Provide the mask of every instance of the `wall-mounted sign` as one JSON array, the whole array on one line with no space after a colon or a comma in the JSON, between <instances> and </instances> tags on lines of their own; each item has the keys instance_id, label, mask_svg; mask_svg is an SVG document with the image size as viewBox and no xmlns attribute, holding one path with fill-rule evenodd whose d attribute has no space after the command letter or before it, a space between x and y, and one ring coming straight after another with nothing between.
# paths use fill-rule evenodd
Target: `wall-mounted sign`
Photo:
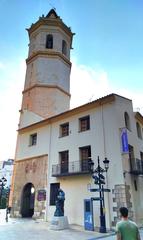
<instances>
[{"instance_id":1,"label":"wall-mounted sign","mask_svg":"<svg viewBox=\"0 0 143 240\"><path fill-rule=\"evenodd\" d=\"M129 152L128 139L127 132L126 128L123 128L121 131L121 136L122 150L123 153L128 153Z\"/></svg>"},{"instance_id":2,"label":"wall-mounted sign","mask_svg":"<svg viewBox=\"0 0 143 240\"><path fill-rule=\"evenodd\" d=\"M40 190L38 190L37 200L40 201L45 201L46 199L46 190L42 189Z\"/></svg>"},{"instance_id":3,"label":"wall-mounted sign","mask_svg":"<svg viewBox=\"0 0 143 240\"><path fill-rule=\"evenodd\" d=\"M94 227L93 214L93 204L91 200L92 199L84 199L84 226L85 230L94 231Z\"/></svg>"}]
</instances>

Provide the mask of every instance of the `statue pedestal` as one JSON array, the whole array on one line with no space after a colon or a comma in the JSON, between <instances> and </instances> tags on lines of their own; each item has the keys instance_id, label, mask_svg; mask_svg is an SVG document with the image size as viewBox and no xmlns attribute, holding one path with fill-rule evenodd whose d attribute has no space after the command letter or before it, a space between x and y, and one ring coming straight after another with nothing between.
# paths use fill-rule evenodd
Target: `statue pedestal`
<instances>
[{"instance_id":1,"label":"statue pedestal","mask_svg":"<svg viewBox=\"0 0 143 240\"><path fill-rule=\"evenodd\" d=\"M59 216L54 216L51 223L50 229L55 230L61 230L69 228L68 220L67 216L61 216L57 217Z\"/></svg>"}]
</instances>

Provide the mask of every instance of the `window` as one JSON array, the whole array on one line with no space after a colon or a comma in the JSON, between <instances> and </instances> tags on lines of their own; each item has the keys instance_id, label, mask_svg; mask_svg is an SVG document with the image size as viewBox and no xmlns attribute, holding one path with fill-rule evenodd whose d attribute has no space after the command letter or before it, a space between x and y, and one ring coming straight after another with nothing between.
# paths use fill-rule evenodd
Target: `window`
<instances>
[{"instance_id":1,"label":"window","mask_svg":"<svg viewBox=\"0 0 143 240\"><path fill-rule=\"evenodd\" d=\"M134 180L134 188L136 192L137 190L137 182L138 181Z\"/></svg>"},{"instance_id":2,"label":"window","mask_svg":"<svg viewBox=\"0 0 143 240\"><path fill-rule=\"evenodd\" d=\"M58 193L58 191L60 187L60 183L51 183L50 186L50 205L55 205L55 203Z\"/></svg>"},{"instance_id":3,"label":"window","mask_svg":"<svg viewBox=\"0 0 143 240\"><path fill-rule=\"evenodd\" d=\"M62 43L62 53L65 55L67 55L67 44L65 40L63 40Z\"/></svg>"},{"instance_id":4,"label":"window","mask_svg":"<svg viewBox=\"0 0 143 240\"><path fill-rule=\"evenodd\" d=\"M91 158L91 146L85 146L83 147L82 147L78 150L80 150L80 154L81 166L82 171L87 171L88 169L88 159Z\"/></svg>"},{"instance_id":5,"label":"window","mask_svg":"<svg viewBox=\"0 0 143 240\"><path fill-rule=\"evenodd\" d=\"M59 152L60 158L61 173L61 174L68 173L68 169L69 155L69 151L68 150L66 151Z\"/></svg>"},{"instance_id":6,"label":"window","mask_svg":"<svg viewBox=\"0 0 143 240\"><path fill-rule=\"evenodd\" d=\"M30 135L30 144L29 145L31 146L36 145L37 141L37 133L33 133L35 134Z\"/></svg>"},{"instance_id":7,"label":"window","mask_svg":"<svg viewBox=\"0 0 143 240\"><path fill-rule=\"evenodd\" d=\"M47 34L46 43L46 48L51 49L53 48L53 37L50 33L48 36Z\"/></svg>"},{"instance_id":8,"label":"window","mask_svg":"<svg viewBox=\"0 0 143 240\"><path fill-rule=\"evenodd\" d=\"M124 113L125 127L129 130L131 130L130 125L130 120L129 116L127 112Z\"/></svg>"},{"instance_id":9,"label":"window","mask_svg":"<svg viewBox=\"0 0 143 240\"><path fill-rule=\"evenodd\" d=\"M80 150L80 159L83 160L88 160L91 156L91 146L83 146L85 147L81 147Z\"/></svg>"},{"instance_id":10,"label":"window","mask_svg":"<svg viewBox=\"0 0 143 240\"><path fill-rule=\"evenodd\" d=\"M135 160L134 151L134 147L130 145L129 146L129 156L130 166L131 170L133 170L135 165Z\"/></svg>"},{"instance_id":11,"label":"window","mask_svg":"<svg viewBox=\"0 0 143 240\"><path fill-rule=\"evenodd\" d=\"M143 152L140 152L140 158L143 162Z\"/></svg>"},{"instance_id":12,"label":"window","mask_svg":"<svg viewBox=\"0 0 143 240\"><path fill-rule=\"evenodd\" d=\"M81 131L85 131L90 129L90 117L88 116L84 117L79 119L79 130Z\"/></svg>"},{"instance_id":13,"label":"window","mask_svg":"<svg viewBox=\"0 0 143 240\"><path fill-rule=\"evenodd\" d=\"M136 124L137 134L138 138L142 139L142 134L140 125L137 121Z\"/></svg>"},{"instance_id":14,"label":"window","mask_svg":"<svg viewBox=\"0 0 143 240\"><path fill-rule=\"evenodd\" d=\"M69 134L69 123L65 123L61 125L60 126L60 137L68 136Z\"/></svg>"}]
</instances>

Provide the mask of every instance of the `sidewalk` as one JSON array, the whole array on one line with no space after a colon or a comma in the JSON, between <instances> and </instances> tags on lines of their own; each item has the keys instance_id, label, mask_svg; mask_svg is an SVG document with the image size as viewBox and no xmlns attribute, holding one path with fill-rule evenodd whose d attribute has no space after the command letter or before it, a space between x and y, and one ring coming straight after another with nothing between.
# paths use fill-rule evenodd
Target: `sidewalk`
<instances>
[{"instance_id":1,"label":"sidewalk","mask_svg":"<svg viewBox=\"0 0 143 240\"><path fill-rule=\"evenodd\" d=\"M28 240L26 239L33 240L31 239L38 240L60 240L58 239L65 240L93 240L108 236L113 234L113 232L103 234L98 232L86 231L80 226L74 225L70 225L70 228L68 229L58 231L52 230L50 228L50 223L42 221L43 220L37 220L18 218L20 219L9 218L8 222L5 221L5 213L4 211L0 211L0 233L1 239L6 240L10 240L8 239L15 240Z\"/></svg>"}]
</instances>

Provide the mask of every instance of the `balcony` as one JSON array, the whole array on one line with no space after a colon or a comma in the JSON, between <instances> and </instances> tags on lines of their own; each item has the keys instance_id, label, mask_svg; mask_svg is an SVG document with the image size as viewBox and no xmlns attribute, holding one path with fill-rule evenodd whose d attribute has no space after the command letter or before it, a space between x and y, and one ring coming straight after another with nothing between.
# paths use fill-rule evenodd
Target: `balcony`
<instances>
[{"instance_id":1,"label":"balcony","mask_svg":"<svg viewBox=\"0 0 143 240\"><path fill-rule=\"evenodd\" d=\"M52 176L55 177L69 176L76 175L89 174L88 164L88 160L82 160L78 161L70 162L67 164L60 164L52 165Z\"/></svg>"},{"instance_id":2,"label":"balcony","mask_svg":"<svg viewBox=\"0 0 143 240\"><path fill-rule=\"evenodd\" d=\"M130 173L134 175L143 175L143 160L141 160L136 158L134 159L130 159Z\"/></svg>"}]
</instances>

